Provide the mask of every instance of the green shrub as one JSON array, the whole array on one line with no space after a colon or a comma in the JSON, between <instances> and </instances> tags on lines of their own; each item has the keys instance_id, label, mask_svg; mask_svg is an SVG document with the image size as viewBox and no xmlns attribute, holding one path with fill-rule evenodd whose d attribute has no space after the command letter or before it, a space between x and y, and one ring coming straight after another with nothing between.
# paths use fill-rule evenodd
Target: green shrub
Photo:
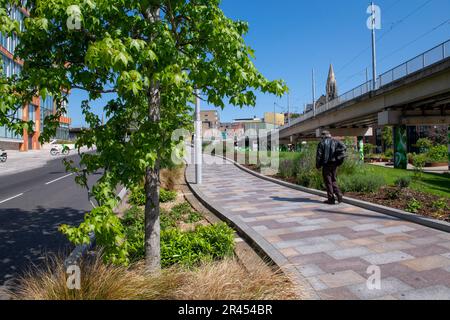
<instances>
[{"instance_id":1,"label":"green shrub","mask_svg":"<svg viewBox=\"0 0 450 320\"><path fill-rule=\"evenodd\" d=\"M195 223L200 221L203 220L203 216L199 213L195 211L191 211L193 212L190 212L185 222L190 223Z\"/></svg>"},{"instance_id":2,"label":"green shrub","mask_svg":"<svg viewBox=\"0 0 450 320\"><path fill-rule=\"evenodd\" d=\"M324 185L322 176L321 172L315 169L308 171L301 171L301 172L297 174L297 184L298 184L305 187L319 190L323 190L324 189Z\"/></svg>"},{"instance_id":3,"label":"green shrub","mask_svg":"<svg viewBox=\"0 0 450 320\"><path fill-rule=\"evenodd\" d=\"M293 160L287 160L285 159L280 161L279 171L279 175L283 178L288 178L295 177L296 175L297 167Z\"/></svg>"},{"instance_id":4,"label":"green shrub","mask_svg":"<svg viewBox=\"0 0 450 320\"><path fill-rule=\"evenodd\" d=\"M344 162L338 169L338 175L352 175L363 171L364 167L364 163L360 160L359 155L355 152L348 151L347 153L347 157Z\"/></svg>"},{"instance_id":5,"label":"green shrub","mask_svg":"<svg viewBox=\"0 0 450 320\"><path fill-rule=\"evenodd\" d=\"M161 262L164 267L179 263L184 265L191 266L207 259L218 259L233 252L234 246L234 230L223 224L211 226L201 226L190 232L183 232L177 229L177 222L182 221L189 223L194 223L202 220L202 216L198 213L194 211L188 203L183 203L174 207L171 211L161 210L160 213L161 237ZM130 260L134 262L143 259L145 254L144 247L145 232L144 225L145 219L143 209L137 206L132 206L124 215L122 222L125 228L125 234L129 244L129 254Z\"/></svg>"},{"instance_id":6,"label":"green shrub","mask_svg":"<svg viewBox=\"0 0 450 320\"><path fill-rule=\"evenodd\" d=\"M398 178L395 182L395 186L396 186L401 189L404 189L409 187L411 183L411 178L408 176Z\"/></svg>"},{"instance_id":7,"label":"green shrub","mask_svg":"<svg viewBox=\"0 0 450 320\"><path fill-rule=\"evenodd\" d=\"M146 197L145 192L143 187L136 187L130 191L132 192L130 193L128 202L133 205L138 206L144 206L146 201Z\"/></svg>"},{"instance_id":8,"label":"green shrub","mask_svg":"<svg viewBox=\"0 0 450 320\"><path fill-rule=\"evenodd\" d=\"M432 204L433 209L437 210L438 212L442 212L448 210L449 208L445 199L441 199L434 201Z\"/></svg>"},{"instance_id":9,"label":"green shrub","mask_svg":"<svg viewBox=\"0 0 450 320\"><path fill-rule=\"evenodd\" d=\"M421 154L422 153L426 153L433 147L433 143L430 139L426 138L422 138L418 140L415 146L420 149Z\"/></svg>"},{"instance_id":10,"label":"green shrub","mask_svg":"<svg viewBox=\"0 0 450 320\"><path fill-rule=\"evenodd\" d=\"M427 162L447 162L448 160L448 147L444 145L440 145L431 148L426 155L427 159Z\"/></svg>"},{"instance_id":11,"label":"green shrub","mask_svg":"<svg viewBox=\"0 0 450 320\"><path fill-rule=\"evenodd\" d=\"M422 204L417 200L414 198L412 198L407 204L406 211L412 213L416 213L422 208Z\"/></svg>"},{"instance_id":12,"label":"green shrub","mask_svg":"<svg viewBox=\"0 0 450 320\"><path fill-rule=\"evenodd\" d=\"M169 191L162 188L161 187L159 198L161 203L165 203L170 202L175 200L177 196L177 193L174 191Z\"/></svg>"},{"instance_id":13,"label":"green shrub","mask_svg":"<svg viewBox=\"0 0 450 320\"><path fill-rule=\"evenodd\" d=\"M146 201L146 197L144 188L142 187L135 187L131 192L128 202L133 205L138 206L144 206ZM172 201L176 199L177 195L178 194L174 191L168 191L162 188L160 190L160 194L159 199L161 203L164 203Z\"/></svg>"},{"instance_id":14,"label":"green shrub","mask_svg":"<svg viewBox=\"0 0 450 320\"><path fill-rule=\"evenodd\" d=\"M133 206L125 212L123 217L122 219L122 223L126 226L132 225L138 223L144 223L144 210L137 206Z\"/></svg>"},{"instance_id":15,"label":"green shrub","mask_svg":"<svg viewBox=\"0 0 450 320\"><path fill-rule=\"evenodd\" d=\"M384 154L386 158L392 160L394 157L394 151L393 149L390 149L386 150Z\"/></svg>"},{"instance_id":16,"label":"green shrub","mask_svg":"<svg viewBox=\"0 0 450 320\"><path fill-rule=\"evenodd\" d=\"M372 193L377 191L386 184L384 177L373 174L367 173L365 174L359 174L347 176L342 176L338 178L338 182L340 187L343 192Z\"/></svg>"},{"instance_id":17,"label":"green shrub","mask_svg":"<svg viewBox=\"0 0 450 320\"><path fill-rule=\"evenodd\" d=\"M221 223L216 225L206 226L198 226L195 231L187 232L182 232L177 229L169 229L161 232L161 261L162 267L168 267L172 265L179 264L187 266L194 266L204 261L208 261L220 259L233 254L234 246L234 231L225 224Z\"/></svg>"},{"instance_id":18,"label":"green shrub","mask_svg":"<svg viewBox=\"0 0 450 320\"><path fill-rule=\"evenodd\" d=\"M399 199L400 195L400 190L396 189L389 189L387 190L386 191L386 197L391 200L395 200Z\"/></svg>"},{"instance_id":19,"label":"green shrub","mask_svg":"<svg viewBox=\"0 0 450 320\"><path fill-rule=\"evenodd\" d=\"M363 149L364 150L364 154L366 157L370 155L376 147L375 145L367 143L368 144L364 144Z\"/></svg>"},{"instance_id":20,"label":"green shrub","mask_svg":"<svg viewBox=\"0 0 450 320\"><path fill-rule=\"evenodd\" d=\"M414 155L413 157L414 175L414 179L417 180L421 179L423 175L423 169L425 166L426 162L426 158L427 158L425 154L421 154L417 155Z\"/></svg>"}]
</instances>

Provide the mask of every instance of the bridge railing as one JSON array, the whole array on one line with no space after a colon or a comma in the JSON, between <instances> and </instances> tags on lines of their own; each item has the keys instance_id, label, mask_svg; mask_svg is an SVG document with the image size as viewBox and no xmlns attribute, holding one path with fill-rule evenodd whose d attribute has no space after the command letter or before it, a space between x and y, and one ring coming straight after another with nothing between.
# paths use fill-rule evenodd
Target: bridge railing
<instances>
[{"instance_id":1,"label":"bridge railing","mask_svg":"<svg viewBox=\"0 0 450 320\"><path fill-rule=\"evenodd\" d=\"M378 83L380 87L402 78L408 75L418 71L438 62L450 57L450 40L439 45L392 69L380 75Z\"/></svg>"},{"instance_id":2,"label":"bridge railing","mask_svg":"<svg viewBox=\"0 0 450 320\"><path fill-rule=\"evenodd\" d=\"M427 67L450 57L450 40L449 40L433 48L382 74L377 78L376 89L377 89ZM298 118L291 122L290 127L336 107L346 102L354 99L373 91L373 81L371 80L341 95L335 99L319 107L315 110L310 111L302 115ZM288 124L280 129L289 128Z\"/></svg>"}]
</instances>

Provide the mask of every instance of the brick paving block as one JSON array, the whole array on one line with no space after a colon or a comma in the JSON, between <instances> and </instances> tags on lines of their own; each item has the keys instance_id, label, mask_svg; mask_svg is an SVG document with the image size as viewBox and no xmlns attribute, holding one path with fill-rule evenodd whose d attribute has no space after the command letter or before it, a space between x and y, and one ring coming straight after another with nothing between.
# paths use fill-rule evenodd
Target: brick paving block
<instances>
[{"instance_id":1,"label":"brick paving block","mask_svg":"<svg viewBox=\"0 0 450 320\"><path fill-rule=\"evenodd\" d=\"M312 254L304 255L299 254L297 257L293 257L288 260L295 265L301 265L316 264L320 265L334 262L335 260L328 255L324 253L320 252L322 253L316 253Z\"/></svg>"},{"instance_id":2,"label":"brick paving block","mask_svg":"<svg viewBox=\"0 0 450 320\"><path fill-rule=\"evenodd\" d=\"M450 243L450 234L448 233L440 232L437 236L445 240L448 240Z\"/></svg>"},{"instance_id":3,"label":"brick paving block","mask_svg":"<svg viewBox=\"0 0 450 320\"><path fill-rule=\"evenodd\" d=\"M398 233L400 234L383 235L375 236L370 239L372 239L376 241L381 243L384 242L406 241L407 241L414 238L413 237L407 234L403 233Z\"/></svg>"},{"instance_id":4,"label":"brick paving block","mask_svg":"<svg viewBox=\"0 0 450 320\"><path fill-rule=\"evenodd\" d=\"M295 213L291 213L285 214L289 217L309 217L314 215L314 213L312 212L293 212Z\"/></svg>"},{"instance_id":5,"label":"brick paving block","mask_svg":"<svg viewBox=\"0 0 450 320\"><path fill-rule=\"evenodd\" d=\"M356 232L352 230L351 231L343 235L350 239L367 238L368 238L374 237L379 235L381 234L377 231L373 230L364 231L360 232Z\"/></svg>"},{"instance_id":6,"label":"brick paving block","mask_svg":"<svg viewBox=\"0 0 450 320\"><path fill-rule=\"evenodd\" d=\"M447 267L429 270L424 271L416 273L419 277L431 285L444 285L450 288L450 274L448 270L445 270L448 266Z\"/></svg>"},{"instance_id":7,"label":"brick paving block","mask_svg":"<svg viewBox=\"0 0 450 320\"><path fill-rule=\"evenodd\" d=\"M366 282L364 283L349 286L350 291L361 299L365 300L369 300L383 297L389 295L394 295L398 293L413 290L413 288L398 279L390 277L392 278L381 278L381 290L376 289L370 290L368 287Z\"/></svg>"},{"instance_id":8,"label":"brick paving block","mask_svg":"<svg viewBox=\"0 0 450 320\"><path fill-rule=\"evenodd\" d=\"M268 230L268 227L264 225L257 225L259 226L254 226L253 229L259 232Z\"/></svg>"},{"instance_id":9,"label":"brick paving block","mask_svg":"<svg viewBox=\"0 0 450 320\"><path fill-rule=\"evenodd\" d=\"M343 236L338 234L333 234L335 235L328 235L324 236L324 238L332 241L344 241L348 240L347 238Z\"/></svg>"},{"instance_id":10,"label":"brick paving block","mask_svg":"<svg viewBox=\"0 0 450 320\"><path fill-rule=\"evenodd\" d=\"M322 227L325 228L329 229L330 228L337 228L344 227L351 228L358 224L356 223L358 222L348 220L346 219L341 219L343 220L335 221L331 221L333 222L323 224Z\"/></svg>"},{"instance_id":11,"label":"brick paving block","mask_svg":"<svg viewBox=\"0 0 450 320\"><path fill-rule=\"evenodd\" d=\"M365 247L352 247L354 248L341 249L327 252L327 254L334 258L335 259L340 260L355 257L365 256L366 255L373 254L373 251L372 251Z\"/></svg>"},{"instance_id":12,"label":"brick paving block","mask_svg":"<svg viewBox=\"0 0 450 320\"><path fill-rule=\"evenodd\" d=\"M298 256L299 252L293 248L287 248L285 249L280 249L280 251L284 256L289 258L290 257Z\"/></svg>"},{"instance_id":13,"label":"brick paving block","mask_svg":"<svg viewBox=\"0 0 450 320\"><path fill-rule=\"evenodd\" d=\"M344 271L349 270L353 270L365 278L367 274L366 272L370 264L358 257L353 258L344 259L340 260L328 261L325 263L317 263L318 266L327 273L332 273Z\"/></svg>"},{"instance_id":14,"label":"brick paving block","mask_svg":"<svg viewBox=\"0 0 450 320\"><path fill-rule=\"evenodd\" d=\"M409 232L407 234L415 238L424 238L429 237L438 236L443 233L430 228L421 228L415 231Z\"/></svg>"},{"instance_id":15,"label":"brick paving block","mask_svg":"<svg viewBox=\"0 0 450 320\"><path fill-rule=\"evenodd\" d=\"M281 250L281 249L294 248L297 246L301 245L305 243L304 240L292 240L290 241L282 241L275 244L275 247Z\"/></svg>"},{"instance_id":16,"label":"brick paving block","mask_svg":"<svg viewBox=\"0 0 450 320\"><path fill-rule=\"evenodd\" d=\"M394 251L390 252L368 255L361 258L363 259L374 265L381 265L390 263L395 262L414 259L414 257L403 252L399 251Z\"/></svg>"},{"instance_id":17,"label":"brick paving block","mask_svg":"<svg viewBox=\"0 0 450 320\"><path fill-rule=\"evenodd\" d=\"M297 227L278 229L270 229L263 231L259 232L265 236L280 236L296 234L299 235L292 239L290 240L296 240L302 238L299 234L302 234L307 231L311 231L320 230L320 226L306 226L302 227Z\"/></svg>"},{"instance_id":18,"label":"brick paving block","mask_svg":"<svg viewBox=\"0 0 450 320\"><path fill-rule=\"evenodd\" d=\"M302 223L302 225L306 226L313 225L318 225L332 222L329 219L325 218L319 218L321 219L316 219L304 220Z\"/></svg>"},{"instance_id":19,"label":"brick paving block","mask_svg":"<svg viewBox=\"0 0 450 320\"><path fill-rule=\"evenodd\" d=\"M325 284L317 277L313 277L308 277L306 278L307 280L311 285L314 289L314 290L318 290L317 291L329 289L329 287Z\"/></svg>"},{"instance_id":20,"label":"brick paving block","mask_svg":"<svg viewBox=\"0 0 450 320\"><path fill-rule=\"evenodd\" d=\"M313 237L303 238L300 243L299 241L299 246L303 245L305 246L312 245L316 245L329 244L334 242L325 236L323 237Z\"/></svg>"},{"instance_id":21,"label":"brick paving block","mask_svg":"<svg viewBox=\"0 0 450 320\"><path fill-rule=\"evenodd\" d=\"M428 256L441 255L445 257L445 254L449 252L449 249L436 245L428 245L430 246L426 246L414 247L410 249L403 250L404 252L416 257L417 258L424 257ZM450 260L450 252L447 258L449 258Z\"/></svg>"},{"instance_id":22,"label":"brick paving block","mask_svg":"<svg viewBox=\"0 0 450 320\"><path fill-rule=\"evenodd\" d=\"M381 298L375 298L371 300L373 300L384 301L382 300L387 301L394 301L399 300L399 299L391 295L386 295L388 296L379 297Z\"/></svg>"},{"instance_id":23,"label":"brick paving block","mask_svg":"<svg viewBox=\"0 0 450 320\"><path fill-rule=\"evenodd\" d=\"M296 265L297 270L305 277L309 277L321 275L325 273L320 267L314 264L309 264L311 265L297 266Z\"/></svg>"},{"instance_id":24,"label":"brick paving block","mask_svg":"<svg viewBox=\"0 0 450 320\"><path fill-rule=\"evenodd\" d=\"M368 224L358 224L350 228L353 230L356 231L362 231L375 230L383 227L383 225L374 223L370 223Z\"/></svg>"},{"instance_id":25,"label":"brick paving block","mask_svg":"<svg viewBox=\"0 0 450 320\"><path fill-rule=\"evenodd\" d=\"M318 292L319 295L321 299L326 300L336 300L340 301L345 300L359 300L359 298L349 290L345 287L341 287L337 288L332 288L323 290Z\"/></svg>"},{"instance_id":26,"label":"brick paving block","mask_svg":"<svg viewBox=\"0 0 450 320\"><path fill-rule=\"evenodd\" d=\"M337 245L331 242L327 243L320 244L301 246L297 246L296 249L300 254L304 254L304 255L316 253L325 252L338 249Z\"/></svg>"},{"instance_id":27,"label":"brick paving block","mask_svg":"<svg viewBox=\"0 0 450 320\"><path fill-rule=\"evenodd\" d=\"M371 250L378 253L382 253L391 251L409 249L415 248L415 246L407 242L403 241L396 241L394 242L387 242L370 245L367 247ZM407 253L411 254L409 255L416 256L406 251L403 252Z\"/></svg>"},{"instance_id":28,"label":"brick paving block","mask_svg":"<svg viewBox=\"0 0 450 320\"><path fill-rule=\"evenodd\" d=\"M413 238L407 241L410 243L417 246L429 245L436 244L443 242L442 239L436 236L433 236L429 237L423 237Z\"/></svg>"},{"instance_id":29,"label":"brick paving block","mask_svg":"<svg viewBox=\"0 0 450 320\"><path fill-rule=\"evenodd\" d=\"M404 225L401 225L397 226L390 227L384 228L380 228L376 230L379 232L385 234L394 234L399 233L408 232L416 230L416 229L409 226Z\"/></svg>"},{"instance_id":30,"label":"brick paving block","mask_svg":"<svg viewBox=\"0 0 450 320\"><path fill-rule=\"evenodd\" d=\"M415 259L402 262L402 264L416 271L420 271L431 270L445 267L450 265L450 259L442 256L426 256L428 257L417 258Z\"/></svg>"},{"instance_id":31,"label":"brick paving block","mask_svg":"<svg viewBox=\"0 0 450 320\"><path fill-rule=\"evenodd\" d=\"M358 238L360 239L347 240L339 242L338 241L339 246L346 248L347 247L366 246L367 246L378 243L378 242L372 239L368 238Z\"/></svg>"},{"instance_id":32,"label":"brick paving block","mask_svg":"<svg viewBox=\"0 0 450 320\"><path fill-rule=\"evenodd\" d=\"M356 284L364 282L364 284L367 280L357 273L351 270L348 270L339 272L320 275L318 278L326 285L331 288L335 288L347 286Z\"/></svg>"},{"instance_id":33,"label":"brick paving block","mask_svg":"<svg viewBox=\"0 0 450 320\"><path fill-rule=\"evenodd\" d=\"M288 217L290 218L286 218L278 219L277 222L282 223L299 223L305 220L307 218L301 217Z\"/></svg>"},{"instance_id":34,"label":"brick paving block","mask_svg":"<svg viewBox=\"0 0 450 320\"><path fill-rule=\"evenodd\" d=\"M279 236L273 235L275 236L271 236L265 237L266 240L271 243L276 244L280 242L282 242L281 238L277 237Z\"/></svg>"},{"instance_id":35,"label":"brick paving block","mask_svg":"<svg viewBox=\"0 0 450 320\"><path fill-rule=\"evenodd\" d=\"M437 245L441 246L450 250L450 242L441 242L437 243Z\"/></svg>"},{"instance_id":36,"label":"brick paving block","mask_svg":"<svg viewBox=\"0 0 450 320\"><path fill-rule=\"evenodd\" d=\"M398 298L404 300L450 300L450 288L441 285L437 285L437 286L407 291L397 295Z\"/></svg>"}]
</instances>

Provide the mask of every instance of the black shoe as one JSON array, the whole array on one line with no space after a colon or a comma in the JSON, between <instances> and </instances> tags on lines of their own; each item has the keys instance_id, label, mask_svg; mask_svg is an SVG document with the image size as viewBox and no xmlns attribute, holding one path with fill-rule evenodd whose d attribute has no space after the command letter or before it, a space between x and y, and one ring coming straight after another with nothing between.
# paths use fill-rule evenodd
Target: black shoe
<instances>
[{"instance_id":1,"label":"black shoe","mask_svg":"<svg viewBox=\"0 0 450 320\"><path fill-rule=\"evenodd\" d=\"M343 195L337 195L337 201L339 204L343 202Z\"/></svg>"},{"instance_id":2,"label":"black shoe","mask_svg":"<svg viewBox=\"0 0 450 320\"><path fill-rule=\"evenodd\" d=\"M335 203L336 205L335 200L327 200L322 203L330 205L335 205Z\"/></svg>"}]
</instances>

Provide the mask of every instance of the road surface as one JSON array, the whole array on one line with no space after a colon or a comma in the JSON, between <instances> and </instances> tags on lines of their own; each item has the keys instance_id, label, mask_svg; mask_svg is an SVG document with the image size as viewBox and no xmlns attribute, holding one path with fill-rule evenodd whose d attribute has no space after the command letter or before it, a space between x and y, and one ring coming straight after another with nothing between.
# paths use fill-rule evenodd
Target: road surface
<instances>
[{"instance_id":1,"label":"road surface","mask_svg":"<svg viewBox=\"0 0 450 320\"><path fill-rule=\"evenodd\" d=\"M58 228L61 224L68 224L75 225L82 221L84 215L91 207L87 197L87 191L74 183L74 176L67 174L61 158L46 163L43 167L9 175L0 176L0 286L20 274L29 267L30 263L39 264L46 253L65 253L72 248L64 236L59 233ZM79 155L67 157L78 163ZM92 184L100 176L93 176L90 180Z\"/></svg>"}]
</instances>

